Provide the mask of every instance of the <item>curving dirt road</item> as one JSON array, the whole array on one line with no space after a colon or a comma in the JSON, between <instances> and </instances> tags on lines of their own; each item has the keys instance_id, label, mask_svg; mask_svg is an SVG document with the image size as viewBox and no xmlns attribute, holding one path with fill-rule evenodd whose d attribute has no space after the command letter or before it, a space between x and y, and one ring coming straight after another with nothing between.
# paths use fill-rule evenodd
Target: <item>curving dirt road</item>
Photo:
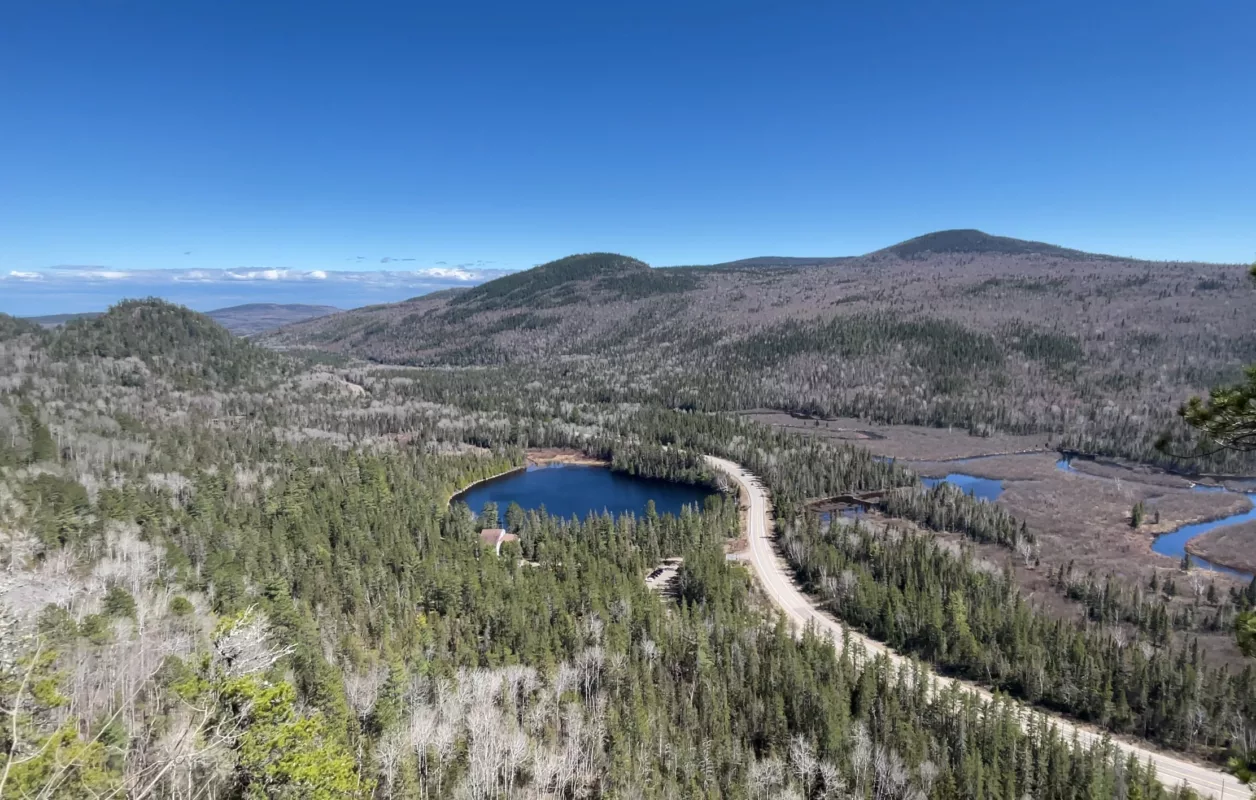
<instances>
[{"instance_id":1,"label":"curving dirt road","mask_svg":"<svg viewBox=\"0 0 1256 800\"><path fill-rule=\"evenodd\" d=\"M707 455L707 462L737 483L747 504L746 525L750 552L749 561L767 594L799 628L809 621L815 623L819 630L829 632L840 647L845 628L837 620L819 609L795 585L790 567L777 553L772 540L771 507L767 491L756 477L733 462ZM1113 739L1113 744L1125 753L1133 753L1140 761L1153 763L1161 780L1167 785L1175 787L1184 783L1202 796L1235 800L1251 799L1252 793L1232 776L1217 769L1124 740ZM1063 734L1070 737L1075 733L1085 745L1103 737L1094 729L1055 715L1031 710L1026 706L1023 714L1037 713L1057 726ZM895 663L904 664L910 661L882 644L851 630L851 638L858 641L871 653L884 653ZM967 682L935 675L939 687L957 684L987 699L993 699L989 692Z\"/></svg>"}]
</instances>

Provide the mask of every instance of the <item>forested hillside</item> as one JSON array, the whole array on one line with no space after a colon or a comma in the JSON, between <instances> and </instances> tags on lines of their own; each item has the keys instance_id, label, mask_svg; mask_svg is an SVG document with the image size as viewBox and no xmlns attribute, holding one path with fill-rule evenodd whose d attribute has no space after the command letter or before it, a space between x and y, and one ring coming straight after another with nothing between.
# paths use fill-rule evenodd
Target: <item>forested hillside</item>
<instances>
[{"instance_id":1,"label":"forested hillside","mask_svg":"<svg viewBox=\"0 0 1256 800\"><path fill-rule=\"evenodd\" d=\"M99 358L115 366L122 382L142 386L152 379L166 381L180 388L232 389L248 383L271 383L282 377L286 368L284 361L239 339L209 318L182 307L151 300L121 302L101 316L71 320L51 337L49 347L50 357L70 362L84 358Z\"/></svg>"},{"instance_id":2,"label":"forested hillside","mask_svg":"<svg viewBox=\"0 0 1256 800\"><path fill-rule=\"evenodd\" d=\"M292 326L264 337L268 346L325 350L391 364L464 366L523 365L579 394L596 385L608 398L714 412L767 407L820 416L862 417L883 422L963 427L974 432L1040 433L1073 450L1164 463L1185 471L1250 472L1252 458L1225 452L1206 459L1169 459L1154 446L1165 431L1178 439L1171 451L1190 452L1185 430L1173 411L1189 397L1238 377L1239 366L1256 358L1252 305L1241 296L1245 269L1227 265L1139 262L969 231L937 232L860 258L819 260L806 267L771 259L708 267L654 269L624 256L597 254L570 257L454 295L370 308Z\"/></svg>"},{"instance_id":3,"label":"forested hillside","mask_svg":"<svg viewBox=\"0 0 1256 800\"><path fill-rule=\"evenodd\" d=\"M936 232L913 238L887 248L883 251L903 258L916 258L933 254L956 253L964 254L991 253L1005 255L1037 255L1089 261L1114 259L1114 257L1075 250L1041 242L990 235L978 230L964 229Z\"/></svg>"},{"instance_id":4,"label":"forested hillside","mask_svg":"<svg viewBox=\"0 0 1256 800\"><path fill-rule=\"evenodd\" d=\"M798 640L756 596L747 573L724 556L740 522L731 496L681 515L562 520L510 510L504 520L520 538L497 554L479 545L478 530L502 523L496 512L447 504L456 489L522 463L526 447L574 447L640 474L720 484L697 457L704 452L736 459L768 482L781 515L836 571L807 556L798 565L860 588L870 627L889 619L899 637L932 631L920 655L956 669L1023 671L1021 658L1044 652L1042 697L1080 717L1113 695L1120 731L1163 725L1163 742L1220 757L1216 728L1252 717L1251 679L1196 665L1187 639L1171 632L1159 644L1091 625L1055 629L995 576L910 536L882 548L862 534L820 533L804 501L853 489L918 492L916 477L859 449L803 439L733 418L643 403L627 377L582 371L578 361L513 371L314 366L237 340L205 317L156 301L135 301L54 332L0 321L0 691L2 698L0 797L314 798L1064 798L1188 796L1164 788L1153 773L1102 744L1085 749L1037 719L1023 728L1009 703L984 704L963 692L929 693L926 673L863 661L810 633ZM924 495L902 515L1014 549L1027 538L1016 521L956 492ZM683 296L633 264L583 281L600 295ZM561 295L565 280L431 300L433 312ZM1125 644L1149 678L1092 690ZM643 575L667 555L685 558L673 597L648 590ZM935 602L970 612L968 628L931 627ZM927 597L900 623L895 591ZM996 623L995 606L1012 609L1013 640ZM1072 654L1093 648L1106 659L1081 669Z\"/></svg>"},{"instance_id":5,"label":"forested hillside","mask_svg":"<svg viewBox=\"0 0 1256 800\"><path fill-rule=\"evenodd\" d=\"M25 334L37 336L40 330L40 326L27 320L10 316L6 314L0 314L0 340L7 340Z\"/></svg>"}]
</instances>

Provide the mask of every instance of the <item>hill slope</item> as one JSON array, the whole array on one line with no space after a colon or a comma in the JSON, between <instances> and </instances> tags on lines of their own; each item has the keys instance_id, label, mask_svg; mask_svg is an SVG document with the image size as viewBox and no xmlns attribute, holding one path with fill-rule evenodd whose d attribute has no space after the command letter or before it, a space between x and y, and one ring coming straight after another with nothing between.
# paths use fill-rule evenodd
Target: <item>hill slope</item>
<instances>
[{"instance_id":1,"label":"hill slope","mask_svg":"<svg viewBox=\"0 0 1256 800\"><path fill-rule=\"evenodd\" d=\"M1034 255L1073 260L1110 260L1118 257L1075 250L1041 242L991 235L976 229L953 229L933 232L869 253L865 257L891 255L903 259L962 254L987 254L1011 256ZM758 269L765 268L788 269L841 266L858 260L860 256L805 257L762 256L696 267L700 269Z\"/></svg>"},{"instance_id":2,"label":"hill slope","mask_svg":"<svg viewBox=\"0 0 1256 800\"><path fill-rule=\"evenodd\" d=\"M208 311L206 315L236 335L247 336L278 328L286 325L332 314L338 313L342 310L333 306L297 304L252 303Z\"/></svg>"},{"instance_id":3,"label":"hill slope","mask_svg":"<svg viewBox=\"0 0 1256 800\"><path fill-rule=\"evenodd\" d=\"M273 354L237 337L205 315L156 299L122 301L100 316L72 320L54 332L49 348L50 355L61 360L92 357L143 362L146 368L131 370L128 380L142 383L154 376L181 387L227 388L254 381L268 381L283 374L283 362Z\"/></svg>"},{"instance_id":4,"label":"hill slope","mask_svg":"<svg viewBox=\"0 0 1256 800\"><path fill-rule=\"evenodd\" d=\"M836 257L801 257L762 256L693 267L676 267L685 268L720 270L761 269L793 269L815 267L834 267L850 261L855 257L846 256Z\"/></svg>"},{"instance_id":5,"label":"hill slope","mask_svg":"<svg viewBox=\"0 0 1256 800\"><path fill-rule=\"evenodd\" d=\"M588 299L588 292L577 291L582 289L619 295L646 295L694 285L690 276L653 270L642 261L610 252L574 255L487 282L459 294L450 301L454 307L479 311L518 308L542 308L569 305Z\"/></svg>"},{"instance_id":6,"label":"hill slope","mask_svg":"<svg viewBox=\"0 0 1256 800\"><path fill-rule=\"evenodd\" d=\"M43 329L38 324L28 319L14 317L0 312L0 342L5 340L26 334L37 334Z\"/></svg>"},{"instance_id":7,"label":"hill slope","mask_svg":"<svg viewBox=\"0 0 1256 800\"><path fill-rule=\"evenodd\" d=\"M652 269L636 259L604 254L573 256L462 292L346 312L263 335L261 342L279 348L315 348L387 363L419 365L553 366L564 381L601 382L610 396L706 410L770 407L820 415L872 417L883 421L1026 433L1069 433L1078 449L1152 458L1155 435L1177 422L1171 411L1189 396L1236 377L1236 365L1256 360L1256 309L1238 299L1247 286L1245 270L1236 266L1132 261L973 232L936 233L826 268Z\"/></svg>"},{"instance_id":8,"label":"hill slope","mask_svg":"<svg viewBox=\"0 0 1256 800\"><path fill-rule=\"evenodd\" d=\"M935 232L907 240L877 252L892 254L904 259L917 258L937 254L960 254L1039 255L1075 260L1104 260L1117 258L1112 256L1088 253L1041 242L991 235L975 229L955 229Z\"/></svg>"}]
</instances>

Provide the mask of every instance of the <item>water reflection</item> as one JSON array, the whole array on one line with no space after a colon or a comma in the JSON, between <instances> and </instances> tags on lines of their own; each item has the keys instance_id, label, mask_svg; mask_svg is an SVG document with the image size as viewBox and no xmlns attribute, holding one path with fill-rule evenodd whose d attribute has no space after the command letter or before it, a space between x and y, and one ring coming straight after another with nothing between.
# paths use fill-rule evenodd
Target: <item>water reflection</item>
<instances>
[{"instance_id":1,"label":"water reflection","mask_svg":"<svg viewBox=\"0 0 1256 800\"><path fill-rule=\"evenodd\" d=\"M711 491L702 487L634 476L597 466L557 464L544 466L535 466L478 484L452 498L466 503L477 514L487 502L496 503L502 515L513 501L526 510L545 508L552 516L583 518L590 513L600 514L605 511L617 516L624 513L645 514L648 501L654 502L657 513L679 515L684 506L691 505L701 508Z\"/></svg>"},{"instance_id":2,"label":"water reflection","mask_svg":"<svg viewBox=\"0 0 1256 800\"><path fill-rule=\"evenodd\" d=\"M962 473L954 472L948 474L943 478L922 478L922 482L928 487L932 488L943 482L956 486L966 493L980 499L990 502L996 501L1003 491L1003 484L1001 480L988 479Z\"/></svg>"}]
</instances>

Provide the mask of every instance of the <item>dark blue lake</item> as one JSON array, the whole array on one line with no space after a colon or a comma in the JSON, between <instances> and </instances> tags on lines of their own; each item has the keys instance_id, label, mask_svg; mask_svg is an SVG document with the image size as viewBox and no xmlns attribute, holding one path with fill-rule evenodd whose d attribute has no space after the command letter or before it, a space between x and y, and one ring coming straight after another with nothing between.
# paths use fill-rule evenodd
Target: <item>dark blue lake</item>
<instances>
[{"instance_id":1,"label":"dark blue lake","mask_svg":"<svg viewBox=\"0 0 1256 800\"><path fill-rule=\"evenodd\" d=\"M496 503L502 516L511 502L516 503L526 510L545 508L549 515L568 518L574 515L582 519L591 512L599 514L605 511L617 516L629 512L642 516L650 499L654 501L657 513L679 515L684 505L695 505L700 509L711 492L703 487L637 477L595 466L557 464L544 466L535 466L478 484L452 498L466 503L472 512L479 513L487 502Z\"/></svg>"}]
</instances>

